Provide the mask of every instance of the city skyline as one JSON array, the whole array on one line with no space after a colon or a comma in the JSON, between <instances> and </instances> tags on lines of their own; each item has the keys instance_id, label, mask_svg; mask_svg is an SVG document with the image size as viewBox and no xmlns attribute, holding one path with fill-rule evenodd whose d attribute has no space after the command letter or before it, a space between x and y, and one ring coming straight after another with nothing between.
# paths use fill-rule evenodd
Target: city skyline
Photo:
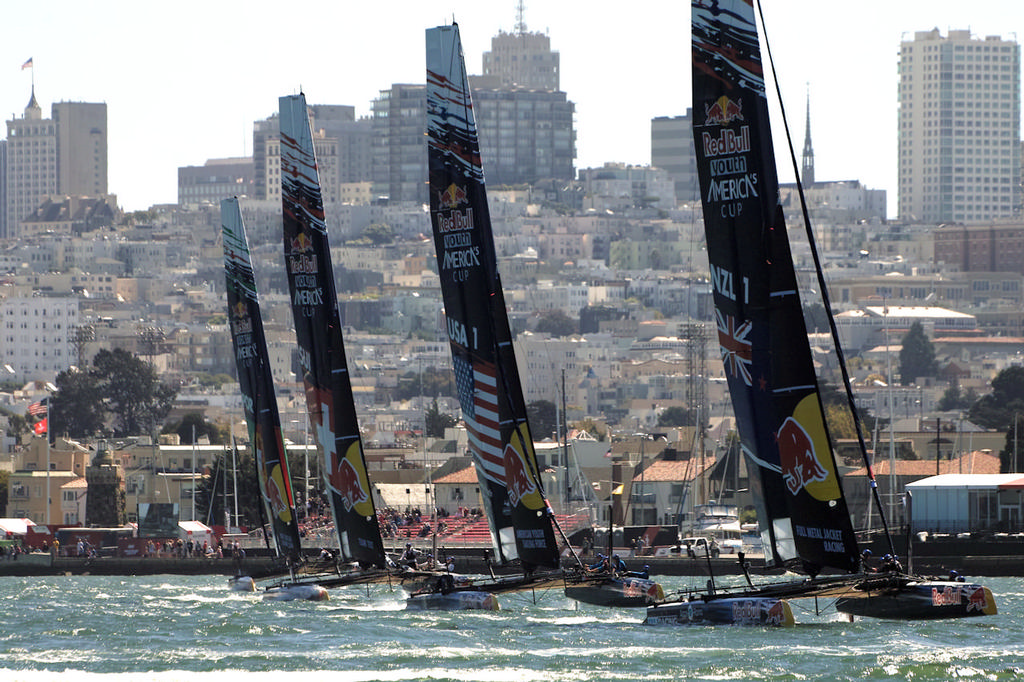
<instances>
[{"instance_id":1,"label":"city skyline","mask_svg":"<svg viewBox=\"0 0 1024 682\"><path fill-rule=\"evenodd\" d=\"M424 29L456 19L461 25L468 71L477 75L493 35L516 27L516 2L479 4L458 0L435 6L399 0L386 8L309 2L304 21L285 23L242 2L204 4L188 1L164 5L111 4L110 12L64 0L56 1L44 30L37 13L22 3L4 13L9 26L18 27L0 47L0 104L5 120L22 116L30 97L32 75L45 118L59 101L108 103L110 190L127 211L177 201L177 167L202 165L208 159L251 155L252 123L273 113L278 96L304 90L311 103L353 105L358 115L368 115L373 98L393 84L424 82ZM804 130L805 99L809 90L817 180L859 179L868 187L888 190L889 216L896 212L897 56L901 41L917 31L969 29L976 36L996 35L1017 41L1024 23L1011 0L971 4L951 2L860 3L849 17L828 3L794 0L763 10L798 158ZM561 87L576 105L577 169L613 162L650 164L650 119L683 115L690 104L689 9L687 3L651 0L623 11L623 4L595 0L582 20L578 4L559 0L525 8L526 30L546 32L561 57ZM777 160L782 182L793 180L780 117L772 106ZM35 71L20 68L31 57Z\"/></svg>"}]
</instances>

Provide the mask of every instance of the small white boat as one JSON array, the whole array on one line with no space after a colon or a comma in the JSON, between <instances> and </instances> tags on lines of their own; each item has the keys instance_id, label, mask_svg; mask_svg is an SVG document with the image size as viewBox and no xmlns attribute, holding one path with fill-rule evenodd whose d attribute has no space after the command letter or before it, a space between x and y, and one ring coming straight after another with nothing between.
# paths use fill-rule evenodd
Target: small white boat
<instances>
[{"instance_id":1,"label":"small white boat","mask_svg":"<svg viewBox=\"0 0 1024 682\"><path fill-rule=\"evenodd\" d=\"M229 587L232 591L249 592L255 591L255 582L253 578L249 576L237 576L229 579Z\"/></svg>"},{"instance_id":2,"label":"small white boat","mask_svg":"<svg viewBox=\"0 0 1024 682\"><path fill-rule=\"evenodd\" d=\"M325 601L329 600L329 595L327 590L321 586L316 584L309 584L297 583L275 586L267 589L263 594L263 599L269 601L292 601L296 600L315 601Z\"/></svg>"}]
</instances>

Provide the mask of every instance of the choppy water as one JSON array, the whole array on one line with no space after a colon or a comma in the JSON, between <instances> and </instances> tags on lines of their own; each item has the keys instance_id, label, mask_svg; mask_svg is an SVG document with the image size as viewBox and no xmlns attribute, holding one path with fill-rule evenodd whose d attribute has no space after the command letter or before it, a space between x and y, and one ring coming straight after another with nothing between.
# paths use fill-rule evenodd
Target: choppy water
<instances>
[{"instance_id":1,"label":"choppy water","mask_svg":"<svg viewBox=\"0 0 1024 682\"><path fill-rule=\"evenodd\" d=\"M517 682L648 680L1024 680L1024 578L986 579L999 600L999 616L955 621L902 623L860 619L850 624L832 610L816 616L813 601L793 603L799 625L793 629L648 627L641 625L644 610L614 610L575 604L556 591L540 595L537 604L522 595L503 595L501 612L404 612L403 593L380 586L334 589L329 602L264 602L255 595L228 592L224 577L157 576L135 577L0 578L0 681L107 678L199 682L244 674L245 679L332 680L435 680ZM665 579L669 589L686 579Z\"/></svg>"}]
</instances>

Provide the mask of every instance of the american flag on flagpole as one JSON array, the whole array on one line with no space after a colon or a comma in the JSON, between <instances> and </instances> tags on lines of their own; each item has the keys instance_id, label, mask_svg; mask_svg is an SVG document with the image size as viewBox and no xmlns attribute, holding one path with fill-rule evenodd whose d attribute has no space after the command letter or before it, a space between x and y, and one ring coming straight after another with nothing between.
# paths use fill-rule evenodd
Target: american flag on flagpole
<instances>
[{"instance_id":1,"label":"american flag on flagpole","mask_svg":"<svg viewBox=\"0 0 1024 682\"><path fill-rule=\"evenodd\" d=\"M48 412L48 396L30 405L27 410L29 415L36 417L45 417Z\"/></svg>"},{"instance_id":2,"label":"american flag on flagpole","mask_svg":"<svg viewBox=\"0 0 1024 682\"><path fill-rule=\"evenodd\" d=\"M21 68L23 70L27 68L33 68L33 58L29 58L28 60L24 62Z\"/></svg>"}]
</instances>

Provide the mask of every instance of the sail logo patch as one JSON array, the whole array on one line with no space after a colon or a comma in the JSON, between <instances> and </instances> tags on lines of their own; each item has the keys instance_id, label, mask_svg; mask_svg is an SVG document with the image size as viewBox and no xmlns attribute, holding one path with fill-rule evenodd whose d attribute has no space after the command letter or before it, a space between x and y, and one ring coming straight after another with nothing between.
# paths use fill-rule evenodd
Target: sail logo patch
<instances>
[{"instance_id":1,"label":"sail logo patch","mask_svg":"<svg viewBox=\"0 0 1024 682\"><path fill-rule=\"evenodd\" d=\"M735 120L744 121L742 110L742 100L738 99L734 101L727 96L723 95L710 104L705 104L705 110L706 116L705 125L726 125Z\"/></svg>"},{"instance_id":2,"label":"sail logo patch","mask_svg":"<svg viewBox=\"0 0 1024 682\"><path fill-rule=\"evenodd\" d=\"M461 205L467 203L467 194L465 190L452 182L444 191L440 193L439 201L441 206L445 208L452 209L456 208Z\"/></svg>"},{"instance_id":3,"label":"sail logo patch","mask_svg":"<svg viewBox=\"0 0 1024 682\"><path fill-rule=\"evenodd\" d=\"M791 417L787 417L777 435L783 478L790 492L795 495L810 483L828 480L828 472L820 463L816 454L813 441L801 425Z\"/></svg>"},{"instance_id":4,"label":"sail logo patch","mask_svg":"<svg viewBox=\"0 0 1024 682\"><path fill-rule=\"evenodd\" d=\"M369 497L362 485L359 473L352 464L348 455L340 461L331 474L330 480L342 501L346 511L351 511L359 504L367 501ZM349 456L354 448L358 453L358 442L349 447Z\"/></svg>"},{"instance_id":5,"label":"sail logo patch","mask_svg":"<svg viewBox=\"0 0 1024 682\"><path fill-rule=\"evenodd\" d=\"M752 363L752 344L748 337L752 328L752 323L748 320L736 327L736 318L731 315L725 315L716 309L716 318L720 347L720 354L726 370L732 376L741 378L747 386L753 385L750 370Z\"/></svg>"},{"instance_id":6,"label":"sail logo patch","mask_svg":"<svg viewBox=\"0 0 1024 682\"><path fill-rule=\"evenodd\" d=\"M536 486L528 474L522 457L513 444L509 442L504 449L504 462L507 492L510 500L514 506L518 506L524 498L537 490Z\"/></svg>"}]
</instances>

